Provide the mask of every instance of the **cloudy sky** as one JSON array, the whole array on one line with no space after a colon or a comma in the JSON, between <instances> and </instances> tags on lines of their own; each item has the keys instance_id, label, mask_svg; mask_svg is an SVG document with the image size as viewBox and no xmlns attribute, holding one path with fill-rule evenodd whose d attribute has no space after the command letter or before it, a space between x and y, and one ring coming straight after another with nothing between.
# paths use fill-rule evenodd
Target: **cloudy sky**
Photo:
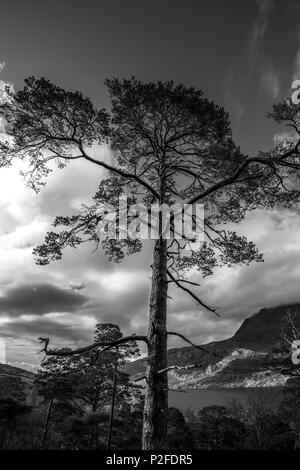
<instances>
[{"instance_id":1,"label":"cloudy sky","mask_svg":"<svg viewBox=\"0 0 300 470\"><path fill-rule=\"evenodd\" d=\"M300 77L300 6L298 1L262 0L222 0L182 1L110 0L64 1L2 0L0 8L0 89L9 81L18 90L28 75L45 76L62 87L82 90L98 107L108 106L108 98L103 82L105 78L135 76L143 80L173 80L202 89L207 97L224 106L230 113L235 139L245 153L250 155L271 148L286 132L265 117L273 103L291 94L291 81ZM126 333L146 331L151 255L148 249L141 255L133 255L120 265L110 264L101 251L93 252L92 246L66 251L62 261L43 267L34 265L32 248L41 242L55 215L73 214L81 203L89 201L104 173L86 163L73 162L72 167L51 173L46 188L37 195L25 186L19 173L20 166L0 170L0 336L6 345L7 361L28 369L39 362L37 336L49 336L55 345L83 345L90 342L95 322L116 322ZM278 210L271 212L258 211L250 214L236 229L253 240L264 254L265 262L246 267L219 269L210 277L201 282L200 294L207 303L220 307L221 319L198 308L193 300L174 290L169 305L169 327L189 336L196 344L230 336L247 316L263 307L300 301L300 222L299 211ZM93 153L110 159L108 148L94 148ZM172 339L170 346L184 345Z\"/></svg>"}]
</instances>

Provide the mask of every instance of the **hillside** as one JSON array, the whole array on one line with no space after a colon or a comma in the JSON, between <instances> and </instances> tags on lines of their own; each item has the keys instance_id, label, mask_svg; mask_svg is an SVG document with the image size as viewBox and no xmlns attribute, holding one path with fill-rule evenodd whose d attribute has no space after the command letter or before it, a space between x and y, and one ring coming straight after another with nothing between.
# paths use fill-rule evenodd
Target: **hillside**
<instances>
[{"instance_id":1,"label":"hillside","mask_svg":"<svg viewBox=\"0 0 300 470\"><path fill-rule=\"evenodd\" d=\"M34 380L35 374L27 370L16 367L9 365L0 363L0 378L7 376L16 376L21 378L22 380L31 382Z\"/></svg>"},{"instance_id":2,"label":"hillside","mask_svg":"<svg viewBox=\"0 0 300 470\"><path fill-rule=\"evenodd\" d=\"M202 345L209 351L216 353L221 356L221 361L212 356L192 347L176 348L168 350L168 361L169 365L185 366L191 364L201 364L201 367L184 371L173 370L169 374L170 387L177 388L221 388L263 386L277 386L284 385L287 377L269 371L268 364L268 354L274 347L280 343L282 334L287 328L286 315L290 311L293 316L295 324L300 330L300 304L295 304L260 310L259 312L245 319L237 331L231 338ZM126 370L135 378L141 377L145 370L145 360L141 359L130 364Z\"/></svg>"},{"instance_id":3,"label":"hillside","mask_svg":"<svg viewBox=\"0 0 300 470\"><path fill-rule=\"evenodd\" d=\"M28 404L32 404L36 398L33 392L33 385L35 374L26 370L15 367L5 364L0 364L0 398L12 398L18 401L22 401L24 400L28 402Z\"/></svg>"}]
</instances>

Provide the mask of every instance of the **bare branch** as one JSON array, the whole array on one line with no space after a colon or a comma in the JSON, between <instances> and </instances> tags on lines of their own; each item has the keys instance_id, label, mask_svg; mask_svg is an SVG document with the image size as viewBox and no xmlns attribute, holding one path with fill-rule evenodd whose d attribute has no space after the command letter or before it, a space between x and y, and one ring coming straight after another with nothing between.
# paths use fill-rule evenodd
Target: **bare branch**
<instances>
[{"instance_id":1,"label":"bare branch","mask_svg":"<svg viewBox=\"0 0 300 470\"><path fill-rule=\"evenodd\" d=\"M291 329L294 339L300 339L300 332L298 328L296 326L294 320L292 316L292 313L290 309L287 313L286 318L287 318L287 322L289 325Z\"/></svg>"},{"instance_id":2,"label":"bare branch","mask_svg":"<svg viewBox=\"0 0 300 470\"><path fill-rule=\"evenodd\" d=\"M100 341L96 342L91 345L73 350L68 351L62 350L48 350L49 338L39 338L40 343L44 343L44 348L39 352L43 352L47 355L60 356L70 356L87 352L96 348L104 346L104 349L100 351L100 353L105 351L120 344L132 341L144 341L149 347L149 341L146 336L138 335L132 334L134 335L126 336L114 341Z\"/></svg>"},{"instance_id":3,"label":"bare branch","mask_svg":"<svg viewBox=\"0 0 300 470\"><path fill-rule=\"evenodd\" d=\"M187 370L196 368L200 368L201 366L201 364L200 364L194 363L196 364L193 364L185 366L178 366L176 365L170 366L164 369L158 371L158 375L159 374L170 371L171 370Z\"/></svg>"},{"instance_id":4,"label":"bare branch","mask_svg":"<svg viewBox=\"0 0 300 470\"><path fill-rule=\"evenodd\" d=\"M170 331L169 332L168 330L167 335L172 335L177 336L179 337L192 346L204 352L220 359L222 359L222 356L212 351L210 351L203 347L195 344L188 339L183 335L179 333Z\"/></svg>"},{"instance_id":5,"label":"bare branch","mask_svg":"<svg viewBox=\"0 0 300 470\"><path fill-rule=\"evenodd\" d=\"M196 283L188 280L182 279L176 279L177 282L190 284L191 285L198 286L202 286L198 283ZM174 281L176 280L170 280L172 281L168 281L168 283L176 282Z\"/></svg>"},{"instance_id":6,"label":"bare branch","mask_svg":"<svg viewBox=\"0 0 300 470\"><path fill-rule=\"evenodd\" d=\"M196 368L200 368L201 366L201 364L199 364L195 363L195 364L184 366L178 366L176 365L170 366L164 369L159 370L157 373L157 374L161 374L167 372L171 370L186 370ZM144 375L134 380L134 382L138 382L143 380L146 379L146 376Z\"/></svg>"},{"instance_id":7,"label":"bare branch","mask_svg":"<svg viewBox=\"0 0 300 470\"><path fill-rule=\"evenodd\" d=\"M170 271L171 270L167 270L167 273L168 275L171 279L178 287L186 292L200 304L201 306L214 313L219 317L221 317L219 313L215 310L217 309L215 308L210 307L203 302L200 298L189 289L182 285L181 285L180 281L177 280Z\"/></svg>"}]
</instances>

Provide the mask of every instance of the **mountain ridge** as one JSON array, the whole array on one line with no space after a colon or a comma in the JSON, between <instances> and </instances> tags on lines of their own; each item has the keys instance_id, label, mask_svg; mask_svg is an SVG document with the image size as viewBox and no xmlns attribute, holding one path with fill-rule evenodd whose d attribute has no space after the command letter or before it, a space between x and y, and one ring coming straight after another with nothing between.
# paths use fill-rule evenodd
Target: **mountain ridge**
<instances>
[{"instance_id":1,"label":"mountain ridge","mask_svg":"<svg viewBox=\"0 0 300 470\"><path fill-rule=\"evenodd\" d=\"M272 374L266 369L265 361L266 357L271 350L280 344L282 335L288 326L286 317L288 313L292 314L296 326L300 331L300 303L286 304L275 307L261 309L244 320L234 335L226 339L200 345L212 353L217 353L221 359L216 358L213 354L207 354L200 350L193 347L173 348L168 350L168 365L186 366L192 364L201 364L201 367L192 370L179 372L175 371L170 372L170 382L178 385L183 382L187 385L198 385L202 388L225 386L246 386L251 383L255 386L261 386L264 381L273 385L284 385L285 377L280 375ZM237 351L241 351L240 355L233 356L227 368L221 370L215 380L207 380L203 375L203 371L215 365L231 355ZM126 370L135 380L145 373L146 359L142 358L129 364ZM253 354L247 358L242 351L249 351Z\"/></svg>"}]
</instances>

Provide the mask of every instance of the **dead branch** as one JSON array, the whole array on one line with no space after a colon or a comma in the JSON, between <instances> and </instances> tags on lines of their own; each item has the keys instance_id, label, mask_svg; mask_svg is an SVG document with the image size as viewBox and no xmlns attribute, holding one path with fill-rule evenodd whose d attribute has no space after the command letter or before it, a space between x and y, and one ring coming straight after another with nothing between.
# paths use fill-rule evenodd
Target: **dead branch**
<instances>
[{"instance_id":1,"label":"dead branch","mask_svg":"<svg viewBox=\"0 0 300 470\"><path fill-rule=\"evenodd\" d=\"M289 310L286 316L288 324L289 324L292 334L295 340L300 339L300 333L299 329L296 326L293 318L292 315L291 311Z\"/></svg>"},{"instance_id":2,"label":"dead branch","mask_svg":"<svg viewBox=\"0 0 300 470\"><path fill-rule=\"evenodd\" d=\"M96 342L91 345L73 350L68 351L62 350L48 350L49 338L38 338L40 341L40 343L44 343L44 348L39 352L43 352L47 355L60 356L70 356L87 352L100 347L105 347L100 352L100 353L105 351L111 348L124 343L132 341L144 341L149 347L149 341L146 336L138 335L133 334L129 336L120 338L120 339L113 341L100 341Z\"/></svg>"},{"instance_id":3,"label":"dead branch","mask_svg":"<svg viewBox=\"0 0 300 470\"><path fill-rule=\"evenodd\" d=\"M199 364L195 363L195 364L184 366L175 366L177 365L170 366L166 368L162 369L157 372L157 374L161 374L169 371L170 370L186 370L196 368L200 368L201 366L201 364ZM134 380L134 382L138 382L143 380L146 379L146 375L144 375Z\"/></svg>"},{"instance_id":4,"label":"dead branch","mask_svg":"<svg viewBox=\"0 0 300 470\"><path fill-rule=\"evenodd\" d=\"M167 273L168 275L171 279L178 287L186 292L193 298L203 307L212 312L219 317L221 317L219 313L215 310L217 309L215 308L210 307L203 302L200 298L189 289L181 284L179 280L176 279L170 271L171 270L167 270Z\"/></svg>"},{"instance_id":5,"label":"dead branch","mask_svg":"<svg viewBox=\"0 0 300 470\"><path fill-rule=\"evenodd\" d=\"M179 333L170 331L169 332L168 330L167 335L172 335L177 336L179 337L192 346L204 352L220 359L222 359L222 356L212 351L210 351L203 347L195 344L188 339L183 335Z\"/></svg>"},{"instance_id":6,"label":"dead branch","mask_svg":"<svg viewBox=\"0 0 300 470\"><path fill-rule=\"evenodd\" d=\"M176 279L176 281L180 283L184 283L196 286L202 286L198 283L187 280L183 279ZM169 280L168 283L176 282L175 281L175 280Z\"/></svg>"},{"instance_id":7,"label":"dead branch","mask_svg":"<svg viewBox=\"0 0 300 470\"><path fill-rule=\"evenodd\" d=\"M287 343L288 343L292 348L295 341L300 340L300 332L298 328L296 327L293 316L292 315L291 309L289 309L285 317L286 318L286 322L288 326L288 331L283 331L281 335L283 341Z\"/></svg>"},{"instance_id":8,"label":"dead branch","mask_svg":"<svg viewBox=\"0 0 300 470\"><path fill-rule=\"evenodd\" d=\"M194 363L196 364L193 364L185 366L178 366L176 365L170 366L164 369L158 371L158 375L159 374L170 371L171 370L187 370L196 368L200 368L201 366L201 364L200 364Z\"/></svg>"}]
</instances>

